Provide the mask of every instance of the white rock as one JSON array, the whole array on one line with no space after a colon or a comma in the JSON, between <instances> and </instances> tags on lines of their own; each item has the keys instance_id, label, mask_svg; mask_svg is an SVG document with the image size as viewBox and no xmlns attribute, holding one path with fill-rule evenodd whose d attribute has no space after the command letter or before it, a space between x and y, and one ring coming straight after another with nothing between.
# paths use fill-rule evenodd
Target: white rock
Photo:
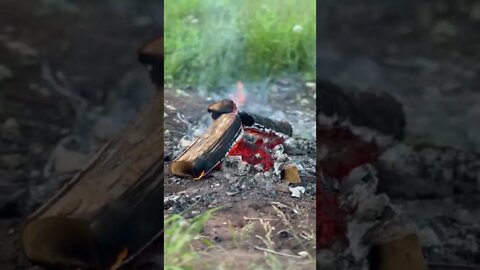
<instances>
[{"instance_id":1,"label":"white rock","mask_svg":"<svg viewBox=\"0 0 480 270\"><path fill-rule=\"evenodd\" d=\"M295 187L289 187L289 191L291 192L291 197L301 198L301 194L305 193L305 188L302 186L299 186Z\"/></svg>"}]
</instances>

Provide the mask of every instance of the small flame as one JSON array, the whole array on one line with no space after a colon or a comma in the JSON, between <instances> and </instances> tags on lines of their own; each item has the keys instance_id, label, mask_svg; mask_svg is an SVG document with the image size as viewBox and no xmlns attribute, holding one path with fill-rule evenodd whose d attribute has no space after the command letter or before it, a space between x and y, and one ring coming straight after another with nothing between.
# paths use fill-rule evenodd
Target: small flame
<instances>
[{"instance_id":1,"label":"small flame","mask_svg":"<svg viewBox=\"0 0 480 270\"><path fill-rule=\"evenodd\" d=\"M246 96L244 90L244 86L242 82L241 81L237 81L236 93L230 95L231 99L236 103L237 107L239 107L243 106L246 102Z\"/></svg>"}]
</instances>

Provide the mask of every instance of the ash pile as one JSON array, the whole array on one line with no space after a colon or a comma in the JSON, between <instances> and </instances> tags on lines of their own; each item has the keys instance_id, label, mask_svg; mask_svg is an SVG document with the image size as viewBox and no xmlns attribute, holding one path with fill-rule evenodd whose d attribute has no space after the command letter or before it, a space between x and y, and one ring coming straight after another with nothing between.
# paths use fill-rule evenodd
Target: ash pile
<instances>
[{"instance_id":1,"label":"ash pile","mask_svg":"<svg viewBox=\"0 0 480 270\"><path fill-rule=\"evenodd\" d=\"M291 109L286 106L282 109L273 108L260 101L265 95L252 93L248 95L259 97L247 105L239 96L228 99L221 99L217 96L205 110L197 123L193 124L181 119L188 128L177 144L170 151L174 161L165 163L171 174L165 181L182 186L196 185L197 190L186 195L174 193L165 197L165 208L174 212L181 212L194 202L210 207L238 200L270 201L282 195L297 200L314 200L316 192L316 160L315 123L314 114L296 109ZM192 161L196 169L192 170L189 166L183 167L185 160ZM205 147L207 143L215 144L212 148ZM229 122L220 124L220 120Z\"/></svg>"},{"instance_id":2,"label":"ash pile","mask_svg":"<svg viewBox=\"0 0 480 270\"><path fill-rule=\"evenodd\" d=\"M317 100L317 138L319 146L318 156L319 162L317 171L320 176L317 204L317 263L327 269L421 269L457 269L452 266L472 267L479 263L479 247L478 206L480 158L478 154L452 148L432 145L414 145L403 141L403 133L406 122L401 105L388 94L379 92L350 92L324 80L320 85L321 99ZM393 265L397 268L387 268Z\"/></svg>"}]
</instances>

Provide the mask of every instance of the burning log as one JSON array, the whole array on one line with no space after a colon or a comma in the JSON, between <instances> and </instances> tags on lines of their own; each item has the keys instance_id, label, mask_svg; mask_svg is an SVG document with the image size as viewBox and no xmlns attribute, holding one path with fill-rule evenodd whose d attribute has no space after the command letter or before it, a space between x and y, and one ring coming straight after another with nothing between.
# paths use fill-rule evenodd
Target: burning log
<instances>
[{"instance_id":1,"label":"burning log","mask_svg":"<svg viewBox=\"0 0 480 270\"><path fill-rule=\"evenodd\" d=\"M150 48L141 52L139 57L142 62L152 64L151 73L159 91L154 98L123 132L102 148L86 167L81 171L55 195L27 219L21 230L21 244L26 257L34 263L51 268L70 269L74 268L101 269L116 269L133 259L161 235L163 224L163 214L160 206L163 204L163 146L163 111L164 105L162 87L163 74L159 76L159 70L164 67L157 60L163 57L157 54L162 47L158 40L144 48Z\"/></svg>"},{"instance_id":2,"label":"burning log","mask_svg":"<svg viewBox=\"0 0 480 270\"><path fill-rule=\"evenodd\" d=\"M277 145L284 142L284 138L292 135L292 127L288 122L272 120L268 118L244 112L237 112L237 105L231 100L226 99L209 105L207 110L211 115L214 121L205 133L200 137L179 156L172 163L170 167L170 172L174 175L180 177L191 177L196 179L200 179L206 175L214 168L220 164L227 155L236 155L241 156L243 160L253 165L261 164L263 170L267 171L273 167L273 160L269 152ZM299 179L291 179L295 182L299 182Z\"/></svg>"},{"instance_id":3,"label":"burning log","mask_svg":"<svg viewBox=\"0 0 480 270\"><path fill-rule=\"evenodd\" d=\"M237 115L230 113L226 113L220 115L203 135L199 138L178 157L171 164L170 170L173 175L181 177L192 177L196 179L200 179L207 174L223 160L238 140L243 132L240 119Z\"/></svg>"},{"instance_id":4,"label":"burning log","mask_svg":"<svg viewBox=\"0 0 480 270\"><path fill-rule=\"evenodd\" d=\"M254 114L241 111L238 114L241 120L243 126L247 129L251 129L267 133L273 132L277 135L282 136L286 136L291 137L293 133L292 127L289 122L272 120L272 119ZM218 118L221 114L228 113L237 113L237 106L233 101L228 99L223 100L212 104L208 107L208 112L211 113L212 118L214 119Z\"/></svg>"},{"instance_id":5,"label":"burning log","mask_svg":"<svg viewBox=\"0 0 480 270\"><path fill-rule=\"evenodd\" d=\"M282 136L286 136L291 137L293 133L292 126L288 122L282 121L276 121L265 117L250 113L244 112L239 112L239 115L243 124L245 128L249 128L263 132L273 132L277 135Z\"/></svg>"}]
</instances>

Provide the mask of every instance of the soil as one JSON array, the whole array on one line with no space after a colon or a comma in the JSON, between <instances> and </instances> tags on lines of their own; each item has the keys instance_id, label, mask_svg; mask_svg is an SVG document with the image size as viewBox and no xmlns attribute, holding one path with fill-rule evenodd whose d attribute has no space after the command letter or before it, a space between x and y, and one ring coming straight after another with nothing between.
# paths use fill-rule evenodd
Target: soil
<instances>
[{"instance_id":1,"label":"soil","mask_svg":"<svg viewBox=\"0 0 480 270\"><path fill-rule=\"evenodd\" d=\"M146 73L138 62L136 52L143 43L157 35L163 21L160 17L163 3L159 1L144 1L140 4L135 1L37 1L29 0L23 1L5 0L0 2L0 185L0 269L32 269L18 249L18 227L27 215L47 198L62 182L70 178L78 166L82 167L88 158L108 135L101 140L92 136L104 130L94 128L99 119L107 119L118 128L124 125L132 114L148 100L143 94L153 91ZM57 161L63 161L50 168L46 166L62 139L71 136L81 139L58 152ZM117 109L115 119L113 106L120 109L119 100L124 101L129 94L137 104L128 108L132 111ZM86 105L78 112L79 104ZM53 77L49 79L47 69Z\"/></svg>"}]
</instances>

